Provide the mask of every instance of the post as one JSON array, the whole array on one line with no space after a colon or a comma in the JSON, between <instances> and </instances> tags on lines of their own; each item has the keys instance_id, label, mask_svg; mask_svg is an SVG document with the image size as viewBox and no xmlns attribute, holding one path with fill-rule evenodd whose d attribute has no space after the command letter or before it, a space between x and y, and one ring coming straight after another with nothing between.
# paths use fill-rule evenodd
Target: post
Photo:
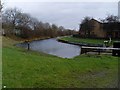
<instances>
[{"instance_id":1,"label":"post","mask_svg":"<svg viewBox=\"0 0 120 90\"><path fill-rule=\"evenodd\" d=\"M110 40L109 41L110 44L112 40L111 41L111 37L109 37Z\"/></svg>"},{"instance_id":2,"label":"post","mask_svg":"<svg viewBox=\"0 0 120 90\"><path fill-rule=\"evenodd\" d=\"M120 56L120 50L112 50L112 55L115 56ZM113 48L120 48L120 42L119 41L115 41L113 44Z\"/></svg>"},{"instance_id":3,"label":"post","mask_svg":"<svg viewBox=\"0 0 120 90\"><path fill-rule=\"evenodd\" d=\"M98 55L100 55L101 50L99 48L98 51Z\"/></svg>"},{"instance_id":4,"label":"post","mask_svg":"<svg viewBox=\"0 0 120 90\"><path fill-rule=\"evenodd\" d=\"M25 42L27 45L27 50L30 50L30 42L31 41L27 40Z\"/></svg>"},{"instance_id":5,"label":"post","mask_svg":"<svg viewBox=\"0 0 120 90\"><path fill-rule=\"evenodd\" d=\"M27 42L28 46L28 51L30 49L30 45L29 41Z\"/></svg>"}]
</instances>

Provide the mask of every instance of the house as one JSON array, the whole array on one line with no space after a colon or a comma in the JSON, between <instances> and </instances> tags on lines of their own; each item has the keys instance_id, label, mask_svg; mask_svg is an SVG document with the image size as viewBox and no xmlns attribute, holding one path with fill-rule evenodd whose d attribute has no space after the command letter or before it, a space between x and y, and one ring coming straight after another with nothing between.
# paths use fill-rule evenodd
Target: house
<instances>
[{"instance_id":1,"label":"house","mask_svg":"<svg viewBox=\"0 0 120 90\"><path fill-rule=\"evenodd\" d=\"M120 39L120 23L116 22L111 22L113 23L103 23L103 27L102 27L105 33L106 33L106 37L110 37Z\"/></svg>"},{"instance_id":2,"label":"house","mask_svg":"<svg viewBox=\"0 0 120 90\"><path fill-rule=\"evenodd\" d=\"M81 24L80 27L79 34L81 37L85 37L98 38L110 38L108 37L115 38L120 38L120 23L118 22L104 23L101 22L94 19L91 19L91 20L86 23L88 24L85 23Z\"/></svg>"}]
</instances>

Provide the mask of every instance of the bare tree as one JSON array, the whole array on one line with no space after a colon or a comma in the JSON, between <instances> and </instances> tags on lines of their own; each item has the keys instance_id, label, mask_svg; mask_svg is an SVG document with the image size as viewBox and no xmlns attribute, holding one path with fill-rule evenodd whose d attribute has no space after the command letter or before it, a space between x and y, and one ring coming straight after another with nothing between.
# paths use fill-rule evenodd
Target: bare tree
<instances>
[{"instance_id":1,"label":"bare tree","mask_svg":"<svg viewBox=\"0 0 120 90\"><path fill-rule=\"evenodd\" d=\"M29 14L24 13L20 13L18 17L17 16L16 26L30 26L31 20L31 18Z\"/></svg>"},{"instance_id":2,"label":"bare tree","mask_svg":"<svg viewBox=\"0 0 120 90\"><path fill-rule=\"evenodd\" d=\"M1 0L0 1L0 13L3 7L2 3L1 5Z\"/></svg>"},{"instance_id":3,"label":"bare tree","mask_svg":"<svg viewBox=\"0 0 120 90\"><path fill-rule=\"evenodd\" d=\"M80 25L80 29L84 30L86 36L90 36L90 32L92 29L94 25L93 24L95 23L91 22L91 19L93 18L89 17L85 17L81 23Z\"/></svg>"},{"instance_id":4,"label":"bare tree","mask_svg":"<svg viewBox=\"0 0 120 90\"><path fill-rule=\"evenodd\" d=\"M13 8L9 9L8 9L3 12L3 28L7 30L6 31L11 35L14 35L19 36L23 38L33 38L48 37L56 37L62 35L66 35L71 34L71 31L69 30L65 30L64 27L60 26L58 29L58 26L54 24L50 25L49 23L44 23L35 18L31 17L30 15L26 13L22 13L21 10L20 10L16 8L11 9ZM17 33L19 34L16 34Z\"/></svg>"},{"instance_id":5,"label":"bare tree","mask_svg":"<svg viewBox=\"0 0 120 90\"><path fill-rule=\"evenodd\" d=\"M110 15L108 15L104 20L104 22L109 22L107 23L115 22L119 22L119 20L118 16Z\"/></svg>"},{"instance_id":6,"label":"bare tree","mask_svg":"<svg viewBox=\"0 0 120 90\"><path fill-rule=\"evenodd\" d=\"M62 25L61 27L60 25L59 30L64 31L65 29Z\"/></svg>"},{"instance_id":7,"label":"bare tree","mask_svg":"<svg viewBox=\"0 0 120 90\"><path fill-rule=\"evenodd\" d=\"M12 9L7 9L3 14L3 16L5 20L3 20L7 23L8 22L12 24L13 24L14 28L15 27L18 21L19 16L21 15L21 11L16 8Z\"/></svg>"},{"instance_id":8,"label":"bare tree","mask_svg":"<svg viewBox=\"0 0 120 90\"><path fill-rule=\"evenodd\" d=\"M15 8L11 9L13 8L11 8L6 10L2 13L2 17L3 27L6 28L6 32L10 34L14 34L15 28L17 25L19 20L20 14L21 16L21 11L19 9Z\"/></svg>"},{"instance_id":9,"label":"bare tree","mask_svg":"<svg viewBox=\"0 0 120 90\"><path fill-rule=\"evenodd\" d=\"M91 19L92 18L87 16L85 17L84 18L81 23L82 24L89 22Z\"/></svg>"},{"instance_id":10,"label":"bare tree","mask_svg":"<svg viewBox=\"0 0 120 90\"><path fill-rule=\"evenodd\" d=\"M57 33L58 29L57 25L53 24L52 25L52 32L53 36L51 37L55 37L59 35Z\"/></svg>"}]
</instances>

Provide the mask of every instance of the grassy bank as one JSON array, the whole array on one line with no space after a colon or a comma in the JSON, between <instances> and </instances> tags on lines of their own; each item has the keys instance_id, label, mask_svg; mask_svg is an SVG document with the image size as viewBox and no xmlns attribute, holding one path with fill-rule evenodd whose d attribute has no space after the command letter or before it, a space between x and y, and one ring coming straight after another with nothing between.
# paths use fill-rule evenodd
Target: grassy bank
<instances>
[{"instance_id":1,"label":"grassy bank","mask_svg":"<svg viewBox=\"0 0 120 90\"><path fill-rule=\"evenodd\" d=\"M47 87L52 88L58 88L62 87L64 88L69 87L73 88L78 87L78 88L95 87L99 87L97 88L104 87L116 87L117 82L118 78L118 70L117 72L118 66L118 58L116 57L111 56L107 55L94 55L96 56L84 55L78 56L72 59L67 59L61 58L54 56L42 53L40 53L32 51L28 51L24 49L13 46L13 43L19 43L17 42L5 37L3 39L3 86L5 85L6 87L11 88L24 88L22 87L36 88L38 87L43 88Z\"/></svg>"},{"instance_id":2,"label":"grassy bank","mask_svg":"<svg viewBox=\"0 0 120 90\"><path fill-rule=\"evenodd\" d=\"M80 43L94 44L104 44L105 39L94 39L84 38L86 39L82 38L77 38L70 36L66 36L68 37L63 37L58 39L71 42ZM107 41L109 41L108 39Z\"/></svg>"}]
</instances>

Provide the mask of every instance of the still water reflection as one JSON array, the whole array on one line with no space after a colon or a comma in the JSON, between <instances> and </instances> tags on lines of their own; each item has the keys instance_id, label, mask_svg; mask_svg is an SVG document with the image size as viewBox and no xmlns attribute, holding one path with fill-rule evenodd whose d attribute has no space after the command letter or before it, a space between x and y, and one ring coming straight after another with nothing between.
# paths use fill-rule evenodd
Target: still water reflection
<instances>
[{"instance_id":1,"label":"still water reflection","mask_svg":"<svg viewBox=\"0 0 120 90\"><path fill-rule=\"evenodd\" d=\"M81 54L80 53L81 50L79 46L68 44L59 42L54 38L52 39L40 40L36 41L32 41L30 44L30 49L33 50L42 52L53 55L64 58L72 58ZM23 44L19 44L17 45L25 48L27 48L27 44L25 43L21 43Z\"/></svg>"}]
</instances>

